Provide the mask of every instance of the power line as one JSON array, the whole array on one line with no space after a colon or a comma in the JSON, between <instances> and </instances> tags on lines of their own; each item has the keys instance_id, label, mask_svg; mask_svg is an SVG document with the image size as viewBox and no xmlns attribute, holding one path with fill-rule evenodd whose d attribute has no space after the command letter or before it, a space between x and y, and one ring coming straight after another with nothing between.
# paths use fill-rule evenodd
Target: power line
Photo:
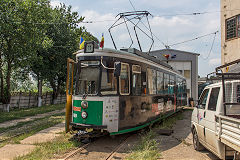
<instances>
[{"instance_id":1,"label":"power line","mask_svg":"<svg viewBox=\"0 0 240 160\"><path fill-rule=\"evenodd\" d=\"M130 3L134 10L135 12L136 10L131 1L132 0L129 0Z\"/></svg>"},{"instance_id":2,"label":"power line","mask_svg":"<svg viewBox=\"0 0 240 160\"><path fill-rule=\"evenodd\" d=\"M55 25L68 24L72 24L68 22L55 23L49 22L51 23L41 23L35 22L37 23L33 22L22 22L10 21L7 23L18 24L26 24L41 25ZM103 22L116 21L114 20L103 20L101 21L84 21L76 23L76 24L85 23L99 23Z\"/></svg>"},{"instance_id":3,"label":"power line","mask_svg":"<svg viewBox=\"0 0 240 160\"><path fill-rule=\"evenodd\" d=\"M167 46L169 47L178 45L189 42L200 39L207 36L214 34L217 35L215 34L219 32L220 31L215 31L215 32L207 34L200 36L197 37L192 39L187 40L180 42L169 45Z\"/></svg>"},{"instance_id":4,"label":"power line","mask_svg":"<svg viewBox=\"0 0 240 160\"><path fill-rule=\"evenodd\" d=\"M199 12L185 13L180 13L165 15L154 15L156 16L152 15L155 17L165 17L180 16L194 16L208 14L214 13L218 13L232 11L240 10L240 9L233 9L231 10L226 10L218 11L220 10L216 11L209 11Z\"/></svg>"},{"instance_id":5,"label":"power line","mask_svg":"<svg viewBox=\"0 0 240 160\"><path fill-rule=\"evenodd\" d=\"M141 20L140 21L147 30L150 31L153 36L159 41L160 41L161 44L166 47L165 43L161 40L153 33L152 32ZM130 3L134 10L136 11L135 7L134 6L131 1L132 0L129 0Z\"/></svg>"},{"instance_id":6,"label":"power line","mask_svg":"<svg viewBox=\"0 0 240 160\"><path fill-rule=\"evenodd\" d=\"M240 10L240 9L234 9L232 10L216 11L210 11L200 12L184 13L171 14L167 15L151 15L154 17L163 17L180 16L195 16L199 15L208 14L220 12L224 12L231 11ZM41 23L35 22L37 23L33 22L10 22L8 23L23 24L30 24L41 25L45 25L62 24L70 24L69 22L53 23L49 22L51 23ZM88 23L90 24L95 23L99 23L106 22L115 21L114 19L110 20L111 19L107 20L91 21L92 20L79 22L76 24L84 23ZM129 0L129 1L135 11L135 8L132 3L131 0Z\"/></svg>"},{"instance_id":7,"label":"power line","mask_svg":"<svg viewBox=\"0 0 240 160\"><path fill-rule=\"evenodd\" d=\"M216 37L217 32L216 31L212 42L212 44L210 50L207 57L205 59L203 56L203 60L207 60L209 57L212 51L213 47Z\"/></svg>"},{"instance_id":8,"label":"power line","mask_svg":"<svg viewBox=\"0 0 240 160\"><path fill-rule=\"evenodd\" d=\"M161 44L167 48L167 45L161 40L153 33L152 34ZM141 21L140 21L143 25L144 27L150 31L150 29Z\"/></svg>"}]
</instances>

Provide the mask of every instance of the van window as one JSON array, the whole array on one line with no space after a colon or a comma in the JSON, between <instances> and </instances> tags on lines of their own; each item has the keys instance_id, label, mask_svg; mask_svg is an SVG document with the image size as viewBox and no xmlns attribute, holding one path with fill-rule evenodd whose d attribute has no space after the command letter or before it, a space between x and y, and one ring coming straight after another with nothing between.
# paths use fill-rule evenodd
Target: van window
<instances>
[{"instance_id":1,"label":"van window","mask_svg":"<svg viewBox=\"0 0 240 160\"><path fill-rule=\"evenodd\" d=\"M197 106L201 109L205 109L207 99L208 95L209 89L207 89L203 91L199 100L199 106Z\"/></svg>"},{"instance_id":2,"label":"van window","mask_svg":"<svg viewBox=\"0 0 240 160\"><path fill-rule=\"evenodd\" d=\"M212 88L212 90L210 96L208 108L208 110L215 111L216 111L216 107L219 93L220 87L216 88Z\"/></svg>"}]
</instances>

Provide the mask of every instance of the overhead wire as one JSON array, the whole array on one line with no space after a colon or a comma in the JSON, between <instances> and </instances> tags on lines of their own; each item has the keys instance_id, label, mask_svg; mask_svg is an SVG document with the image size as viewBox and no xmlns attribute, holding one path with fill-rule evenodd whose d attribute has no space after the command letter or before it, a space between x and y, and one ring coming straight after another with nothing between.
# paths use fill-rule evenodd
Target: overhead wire
<instances>
[{"instance_id":1,"label":"overhead wire","mask_svg":"<svg viewBox=\"0 0 240 160\"><path fill-rule=\"evenodd\" d=\"M205 14L209 14L213 13L222 12L231 11L240 10L240 9L234 9L232 10L216 11L210 11L200 12L184 13L180 13L165 15L152 15L152 17L161 17L176 16L193 16ZM37 23L33 22L19 22L13 21L8 23L21 23L19 24L23 23L30 24L42 25L46 24L44 25L50 24L48 25L55 24L70 24L69 22L55 23L41 23L35 22ZM98 20L94 21L90 20L86 21L78 22L78 24L83 23L100 23L104 22L115 21L114 19L112 19L107 20L102 20L96 21ZM130 3L134 9L135 11L135 8L132 3L131 0L129 0Z\"/></svg>"},{"instance_id":2,"label":"overhead wire","mask_svg":"<svg viewBox=\"0 0 240 160\"><path fill-rule=\"evenodd\" d=\"M152 32L142 21L140 18L140 21L147 30L151 32L154 37L165 47L166 47L166 44L161 40L153 33ZM136 10L134 6L131 1L132 0L129 0L129 1L131 5L134 10L135 12Z\"/></svg>"},{"instance_id":3,"label":"overhead wire","mask_svg":"<svg viewBox=\"0 0 240 160\"><path fill-rule=\"evenodd\" d=\"M215 32L213 40L211 46L210 50L207 57L205 59L203 56L203 60L207 60L209 58L213 48L215 42L216 36L218 32Z\"/></svg>"},{"instance_id":4,"label":"overhead wire","mask_svg":"<svg viewBox=\"0 0 240 160\"><path fill-rule=\"evenodd\" d=\"M215 34L219 32L220 31L216 31L214 32L200 36L196 37L192 39L187 40L180 42L178 42L167 46L169 47L178 45L189 42L200 39L207 36L214 34L217 35Z\"/></svg>"}]
</instances>

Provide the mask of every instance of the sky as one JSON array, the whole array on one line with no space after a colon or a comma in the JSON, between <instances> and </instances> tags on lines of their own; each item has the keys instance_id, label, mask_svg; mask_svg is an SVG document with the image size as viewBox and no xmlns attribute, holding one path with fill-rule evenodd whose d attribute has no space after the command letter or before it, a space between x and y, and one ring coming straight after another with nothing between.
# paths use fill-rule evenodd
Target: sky
<instances>
[{"instance_id":1,"label":"sky","mask_svg":"<svg viewBox=\"0 0 240 160\"><path fill-rule=\"evenodd\" d=\"M100 40L103 32L104 36L104 47L110 48L114 48L112 41L109 34L108 30L118 17L116 17L119 13L137 10L150 12L153 16L149 16L149 22L151 26L151 29L154 35L154 44L152 50L166 49L163 44L168 45L173 49L192 52L200 54L198 61L198 74L202 77L206 76L209 73L214 71L217 66L221 65L221 49L220 16L220 0L131 0L132 5L130 4L130 0L57 0L51 0L51 6L53 7L57 6L61 3L72 6L72 11L78 12L79 16L85 17L84 21L92 21L95 23L82 23L78 26L85 26L88 32L92 33L96 37ZM112 29L112 34L117 46L117 49L129 47L131 42L127 31L125 25L121 25ZM138 30L139 37L143 50L144 51L148 51L152 41ZM187 40L193 39L200 36L215 32L218 31L214 40L214 34L186 43L183 43L179 45L172 46L170 45ZM143 19L143 24L139 22L139 27L147 33L150 34L146 27L147 23L146 19ZM183 15L181 14L198 13L206 12L208 13L197 15ZM129 27L131 35L134 37L133 32L133 26ZM138 46L135 39L134 42L133 47L138 48Z\"/></svg>"}]
</instances>

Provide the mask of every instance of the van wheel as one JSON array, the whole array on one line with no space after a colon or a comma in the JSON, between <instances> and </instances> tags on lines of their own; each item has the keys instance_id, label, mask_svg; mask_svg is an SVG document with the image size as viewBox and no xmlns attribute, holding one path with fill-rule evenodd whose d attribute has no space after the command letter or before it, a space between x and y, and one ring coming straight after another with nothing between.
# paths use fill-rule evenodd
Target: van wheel
<instances>
[{"instance_id":1,"label":"van wheel","mask_svg":"<svg viewBox=\"0 0 240 160\"><path fill-rule=\"evenodd\" d=\"M200 151L204 149L204 148L200 142L199 141L197 133L195 127L192 134L193 134L193 145L195 150Z\"/></svg>"}]
</instances>

